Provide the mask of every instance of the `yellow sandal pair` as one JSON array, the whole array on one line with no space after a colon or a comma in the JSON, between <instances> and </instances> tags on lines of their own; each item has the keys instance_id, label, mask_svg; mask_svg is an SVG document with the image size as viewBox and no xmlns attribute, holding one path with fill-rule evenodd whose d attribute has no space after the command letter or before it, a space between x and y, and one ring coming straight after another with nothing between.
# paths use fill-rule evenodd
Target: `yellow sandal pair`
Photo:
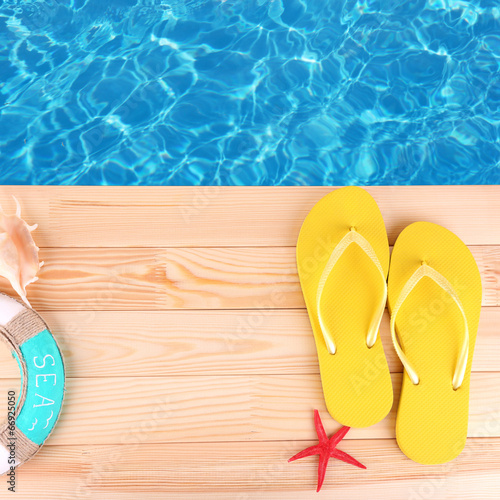
<instances>
[{"instance_id":1,"label":"yellow sandal pair","mask_svg":"<svg viewBox=\"0 0 500 500\"><path fill-rule=\"evenodd\" d=\"M391 317L390 325L393 343L404 369L396 426L397 442L404 454L420 464L442 464L458 456L464 447L467 435L470 374L481 305L482 291L480 275L471 252L457 236L441 226L427 222L416 222L405 228L396 241L390 259L388 239L382 215L374 199L363 188L345 187L328 194L315 205L303 223L297 243L297 262L300 280L316 343L324 395L328 411L336 421L350 427L368 427L387 416L394 402L391 378L378 330L387 301Z\"/></svg>"}]
</instances>

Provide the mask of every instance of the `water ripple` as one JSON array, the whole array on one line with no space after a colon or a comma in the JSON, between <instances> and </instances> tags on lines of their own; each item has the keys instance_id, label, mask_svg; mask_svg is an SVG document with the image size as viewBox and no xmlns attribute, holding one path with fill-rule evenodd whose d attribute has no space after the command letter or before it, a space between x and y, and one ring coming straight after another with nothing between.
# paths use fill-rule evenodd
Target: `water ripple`
<instances>
[{"instance_id":1,"label":"water ripple","mask_svg":"<svg viewBox=\"0 0 500 500\"><path fill-rule=\"evenodd\" d=\"M63 184L283 184L500 184L500 8L495 0L412 0L397 2L386 0L216 0L0 0L0 181L6 183Z\"/></svg>"}]
</instances>

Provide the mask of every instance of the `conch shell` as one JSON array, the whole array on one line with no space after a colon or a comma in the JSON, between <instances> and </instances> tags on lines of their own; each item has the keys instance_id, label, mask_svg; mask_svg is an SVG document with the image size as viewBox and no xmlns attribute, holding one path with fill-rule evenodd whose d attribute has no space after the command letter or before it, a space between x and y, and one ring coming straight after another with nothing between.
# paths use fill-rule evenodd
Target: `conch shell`
<instances>
[{"instance_id":1,"label":"conch shell","mask_svg":"<svg viewBox=\"0 0 500 500\"><path fill-rule=\"evenodd\" d=\"M26 288L29 284L38 280L37 274L43 264L39 262L38 252L39 250L30 234L39 226L36 224L30 227L21 217L21 208L18 200L14 197L17 207L16 215L6 215L0 206L0 275L8 279L14 289L25 303L30 307L31 306L26 296Z\"/></svg>"}]
</instances>

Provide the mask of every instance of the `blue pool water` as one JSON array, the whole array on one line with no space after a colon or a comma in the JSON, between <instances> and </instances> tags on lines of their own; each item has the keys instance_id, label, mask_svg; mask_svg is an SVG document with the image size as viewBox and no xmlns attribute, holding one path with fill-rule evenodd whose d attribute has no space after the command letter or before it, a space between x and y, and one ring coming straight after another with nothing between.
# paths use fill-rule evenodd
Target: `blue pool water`
<instances>
[{"instance_id":1,"label":"blue pool water","mask_svg":"<svg viewBox=\"0 0 500 500\"><path fill-rule=\"evenodd\" d=\"M343 0L42 0L0 0L0 182L15 184L207 184L250 185L345 184L500 184L500 3L496 0Z\"/></svg>"}]
</instances>

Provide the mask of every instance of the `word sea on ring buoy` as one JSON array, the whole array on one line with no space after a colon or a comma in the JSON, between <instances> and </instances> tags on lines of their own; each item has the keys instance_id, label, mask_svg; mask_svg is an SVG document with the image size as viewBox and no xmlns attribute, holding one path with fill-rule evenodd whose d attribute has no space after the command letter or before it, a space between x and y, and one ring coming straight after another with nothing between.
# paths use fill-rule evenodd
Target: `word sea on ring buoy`
<instances>
[{"instance_id":1,"label":"word sea on ring buoy","mask_svg":"<svg viewBox=\"0 0 500 500\"><path fill-rule=\"evenodd\" d=\"M0 475L10 471L12 467L23 464L33 457L42 446L54 428L60 414L65 390L65 371L61 352L54 338L43 319L33 310L16 300L0 292L0 338L6 341L21 370L21 391L17 398L14 411L8 417L7 422L0 427Z\"/></svg>"}]
</instances>

